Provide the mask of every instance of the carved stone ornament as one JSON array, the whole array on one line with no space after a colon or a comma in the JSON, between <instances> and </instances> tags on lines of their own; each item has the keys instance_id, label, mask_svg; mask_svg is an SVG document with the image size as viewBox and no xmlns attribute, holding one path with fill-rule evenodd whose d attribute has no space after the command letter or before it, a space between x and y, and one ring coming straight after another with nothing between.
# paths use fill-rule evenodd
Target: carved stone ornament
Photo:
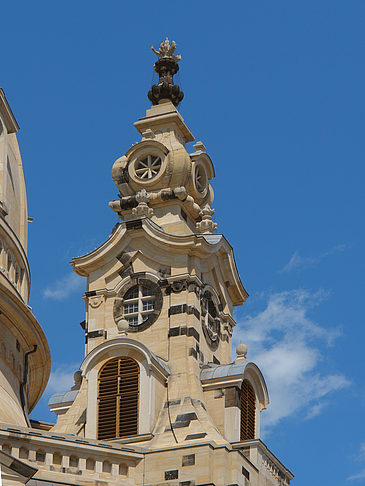
<instances>
[{"instance_id":1,"label":"carved stone ornament","mask_svg":"<svg viewBox=\"0 0 365 486\"><path fill-rule=\"evenodd\" d=\"M136 200L138 203L137 207L136 207L132 209L132 213L138 218L146 217L149 218L153 215L153 211L152 208L148 207L147 203L149 202L150 198L150 194L144 189L143 189L136 194Z\"/></svg>"},{"instance_id":2,"label":"carved stone ornament","mask_svg":"<svg viewBox=\"0 0 365 486\"><path fill-rule=\"evenodd\" d=\"M92 308L98 308L104 301L104 296L100 295L98 296L96 296L89 298L89 303Z\"/></svg>"},{"instance_id":3,"label":"carved stone ornament","mask_svg":"<svg viewBox=\"0 0 365 486\"><path fill-rule=\"evenodd\" d=\"M198 231L204 234L205 233L211 233L217 229L217 223L212 222L212 215L213 215L215 211L208 205L206 205L200 212L201 221L196 224L196 227Z\"/></svg>"},{"instance_id":4,"label":"carved stone ornament","mask_svg":"<svg viewBox=\"0 0 365 486\"><path fill-rule=\"evenodd\" d=\"M165 289L165 293L166 295L170 295L172 293L179 293L183 291L194 292L199 298L201 294L201 288L198 283L197 283L188 279L180 279L164 285L163 286Z\"/></svg>"}]
</instances>

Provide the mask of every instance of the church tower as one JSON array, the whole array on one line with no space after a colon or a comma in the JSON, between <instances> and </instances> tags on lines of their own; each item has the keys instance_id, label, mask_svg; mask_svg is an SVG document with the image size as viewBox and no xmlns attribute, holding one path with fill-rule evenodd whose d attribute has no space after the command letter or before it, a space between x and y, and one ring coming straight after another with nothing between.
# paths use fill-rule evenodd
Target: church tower
<instances>
[{"instance_id":1,"label":"church tower","mask_svg":"<svg viewBox=\"0 0 365 486\"><path fill-rule=\"evenodd\" d=\"M75 384L70 391L52 396L49 407L57 414L57 424L51 429L54 434L68 433L86 439L125 447L143 455L143 465L130 460L125 484L163 485L289 485L293 476L275 457L260 440L260 414L268 405L269 399L264 377L257 366L246 359L247 349L243 343L237 347L237 359L232 359L232 335L236 324L233 317L233 308L244 303L248 295L240 279L230 244L217 230L213 207L214 195L211 182L214 178L214 165L202 141L195 143L191 153L187 145L195 139L177 108L184 95L173 79L179 68L180 56L175 55L175 45L166 39L154 53L159 57L154 67L160 79L147 94L153 106L134 125L142 138L113 164L112 177L119 191L119 198L108 203L119 219L108 239L98 249L71 261L76 274L87 278L85 330L85 359L75 377Z\"/></svg>"},{"instance_id":2,"label":"church tower","mask_svg":"<svg viewBox=\"0 0 365 486\"><path fill-rule=\"evenodd\" d=\"M28 222L26 194L22 163L16 135L19 128L3 91L0 87L0 421L8 424L26 426L30 424L28 414L37 403L47 383L50 370L50 355L48 345L42 329L28 305L30 285L30 274L27 256L27 228Z\"/></svg>"}]
</instances>

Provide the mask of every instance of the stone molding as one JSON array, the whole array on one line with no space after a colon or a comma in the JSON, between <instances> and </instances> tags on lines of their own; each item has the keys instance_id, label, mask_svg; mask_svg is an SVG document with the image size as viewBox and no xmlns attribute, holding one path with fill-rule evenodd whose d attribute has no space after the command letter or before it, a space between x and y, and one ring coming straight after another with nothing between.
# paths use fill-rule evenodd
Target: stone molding
<instances>
[{"instance_id":1,"label":"stone molding","mask_svg":"<svg viewBox=\"0 0 365 486\"><path fill-rule=\"evenodd\" d=\"M213 366L213 365L203 367L200 375L202 386L204 391L233 387L241 387L243 380L247 379L253 387L260 406L260 410L266 409L269 402L269 396L265 380L260 370L255 363L251 362L245 363Z\"/></svg>"},{"instance_id":2,"label":"stone molding","mask_svg":"<svg viewBox=\"0 0 365 486\"><path fill-rule=\"evenodd\" d=\"M147 217L139 220L133 221L119 225L111 236L99 247L90 253L80 257L74 258L71 263L76 273L82 276L86 276L91 272L103 265L109 253L114 255L116 249L124 246L122 240L127 230L127 225L137 225L138 231L143 231L145 240L148 244L145 249L146 256L154 259L156 255L156 251L160 252L167 248L169 252L180 254L190 254L202 258L206 258L213 255L216 255L224 281L228 283L227 288L234 306L242 304L248 296L240 280L234 258L232 248L223 236L213 242L209 242L205 235L192 234L188 235L174 235L165 232L150 220ZM131 238L135 232L131 230Z\"/></svg>"},{"instance_id":3,"label":"stone molding","mask_svg":"<svg viewBox=\"0 0 365 486\"><path fill-rule=\"evenodd\" d=\"M8 103L4 92L2 88L0 88L0 110L1 118L3 119L8 133L16 133L19 129L19 125L18 125L14 115Z\"/></svg>"},{"instance_id":4,"label":"stone molding","mask_svg":"<svg viewBox=\"0 0 365 486\"><path fill-rule=\"evenodd\" d=\"M104 342L92 350L85 358L80 367L83 376L86 376L90 370L94 368L95 364L106 356L111 357L123 355L123 351L129 350L133 350L143 356L147 363L150 371L152 371L164 381L165 381L170 374L168 366L159 359L142 343L136 340L126 337L118 337Z\"/></svg>"}]
</instances>

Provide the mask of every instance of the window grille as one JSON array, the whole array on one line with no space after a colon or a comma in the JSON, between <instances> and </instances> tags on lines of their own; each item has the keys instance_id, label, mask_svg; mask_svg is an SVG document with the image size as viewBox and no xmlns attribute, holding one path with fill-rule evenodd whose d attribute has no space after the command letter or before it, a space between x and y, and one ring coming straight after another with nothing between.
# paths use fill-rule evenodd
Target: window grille
<instances>
[{"instance_id":1,"label":"window grille","mask_svg":"<svg viewBox=\"0 0 365 486\"><path fill-rule=\"evenodd\" d=\"M119 357L109 361L104 365L99 374L98 385L98 439L108 439L138 434L139 383L139 367L137 363L134 359L127 357Z\"/></svg>"},{"instance_id":2,"label":"window grille","mask_svg":"<svg viewBox=\"0 0 365 486\"><path fill-rule=\"evenodd\" d=\"M254 390L251 384L246 380L244 380L241 387L241 413L240 436L240 440L250 440L255 438L255 425L256 403L256 399Z\"/></svg>"},{"instance_id":3,"label":"window grille","mask_svg":"<svg viewBox=\"0 0 365 486\"><path fill-rule=\"evenodd\" d=\"M138 178L143 179L151 179L157 175L160 171L162 162L160 157L148 154L145 158L138 161L136 165L135 171Z\"/></svg>"},{"instance_id":4,"label":"window grille","mask_svg":"<svg viewBox=\"0 0 365 486\"><path fill-rule=\"evenodd\" d=\"M123 315L130 325L136 326L143 323L155 309L155 296L153 290L143 285L136 285L136 286L127 291L124 297L123 308Z\"/></svg>"}]
</instances>

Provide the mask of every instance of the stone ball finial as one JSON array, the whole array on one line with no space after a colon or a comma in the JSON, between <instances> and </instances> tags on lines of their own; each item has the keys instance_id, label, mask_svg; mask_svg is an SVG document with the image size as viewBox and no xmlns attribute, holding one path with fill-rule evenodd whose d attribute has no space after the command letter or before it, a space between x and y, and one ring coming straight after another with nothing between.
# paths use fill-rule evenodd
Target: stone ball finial
<instances>
[{"instance_id":1,"label":"stone ball finial","mask_svg":"<svg viewBox=\"0 0 365 486\"><path fill-rule=\"evenodd\" d=\"M81 385L82 379L82 372L79 370L78 370L73 374L74 383L73 388L72 386L71 390L79 389Z\"/></svg>"},{"instance_id":2,"label":"stone ball finial","mask_svg":"<svg viewBox=\"0 0 365 486\"><path fill-rule=\"evenodd\" d=\"M75 372L73 376L75 385L77 385L81 384L82 378L82 372L79 370Z\"/></svg>"},{"instance_id":3,"label":"stone ball finial","mask_svg":"<svg viewBox=\"0 0 365 486\"><path fill-rule=\"evenodd\" d=\"M129 324L127 320L123 318L122 318L118 320L117 319L117 324L118 332L121 334L127 335L127 332L129 328Z\"/></svg>"},{"instance_id":4,"label":"stone ball finial","mask_svg":"<svg viewBox=\"0 0 365 486\"><path fill-rule=\"evenodd\" d=\"M238 345L236 349L237 357L238 358L234 361L237 362L244 362L248 360L246 358L248 349L246 344L241 343L239 344Z\"/></svg>"}]
</instances>

